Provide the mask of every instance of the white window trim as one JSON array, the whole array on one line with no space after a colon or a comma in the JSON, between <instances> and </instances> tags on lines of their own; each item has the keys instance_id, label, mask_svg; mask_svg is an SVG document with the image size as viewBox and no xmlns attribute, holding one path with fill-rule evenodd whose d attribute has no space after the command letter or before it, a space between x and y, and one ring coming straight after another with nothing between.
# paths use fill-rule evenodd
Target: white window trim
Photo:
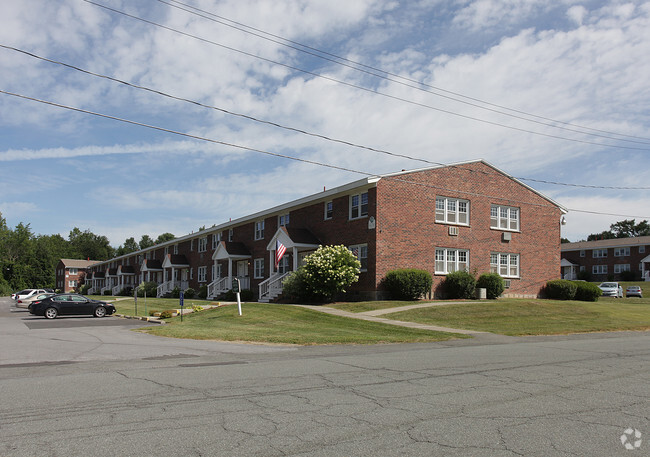
<instances>
[{"instance_id":1,"label":"white window trim","mask_svg":"<svg viewBox=\"0 0 650 457\"><path fill-rule=\"evenodd\" d=\"M260 240L264 239L264 224L265 226L264 220L260 220L262 221L256 221L254 224L255 231L254 238L256 240Z\"/></svg>"},{"instance_id":2,"label":"white window trim","mask_svg":"<svg viewBox=\"0 0 650 457\"><path fill-rule=\"evenodd\" d=\"M631 271L631 267L630 264L615 264L614 267L614 273L617 274L621 273L625 271Z\"/></svg>"},{"instance_id":3,"label":"white window trim","mask_svg":"<svg viewBox=\"0 0 650 457\"><path fill-rule=\"evenodd\" d=\"M503 231L520 232L520 224L521 212L519 207L513 207L509 206L492 204L490 211L490 228L493 229ZM496 217L492 216L492 209L496 209L497 214ZM503 218L501 214L502 210L506 210L506 216ZM516 220L516 228L511 228L512 222ZM507 227L501 227L501 222L504 221ZM516 213L516 217L511 216Z\"/></svg>"},{"instance_id":4,"label":"white window trim","mask_svg":"<svg viewBox=\"0 0 650 457\"><path fill-rule=\"evenodd\" d=\"M434 274L445 275L455 271L469 271L470 265L470 251L466 249L448 248L436 247L434 253ZM460 260L460 255L462 252L465 256L466 260L464 263L466 264L464 268L459 268ZM442 270L438 268L438 262L443 262L443 268ZM438 260L438 254L442 253L442 260ZM451 252L453 254L454 260L449 260ZM453 261L454 269L450 269L449 266Z\"/></svg>"},{"instance_id":5,"label":"white window trim","mask_svg":"<svg viewBox=\"0 0 650 457\"><path fill-rule=\"evenodd\" d=\"M623 257L630 256L630 247L623 247L619 248L615 248L614 251L614 256L617 257Z\"/></svg>"},{"instance_id":6,"label":"white window trim","mask_svg":"<svg viewBox=\"0 0 650 457\"><path fill-rule=\"evenodd\" d=\"M440 196L436 196L436 203L434 215L434 219L435 223L465 226L470 226L470 200ZM454 213L456 220L454 221L450 221L449 202L454 201L456 209ZM438 202L441 201L445 204L442 210L442 219L439 219L440 212L438 208ZM460 203L464 203L466 207L466 212L460 213ZM459 222L460 216L462 214L466 214L466 222Z\"/></svg>"},{"instance_id":7,"label":"white window trim","mask_svg":"<svg viewBox=\"0 0 650 457\"><path fill-rule=\"evenodd\" d=\"M264 258L256 258L258 259L254 259L254 279L260 279L264 278Z\"/></svg>"},{"instance_id":8,"label":"white window trim","mask_svg":"<svg viewBox=\"0 0 650 457\"><path fill-rule=\"evenodd\" d=\"M592 258L606 258L607 256L607 249L596 249L592 250Z\"/></svg>"},{"instance_id":9,"label":"white window trim","mask_svg":"<svg viewBox=\"0 0 650 457\"><path fill-rule=\"evenodd\" d=\"M278 216L278 227L285 226L289 225L290 221L290 215L291 214L287 213Z\"/></svg>"},{"instance_id":10,"label":"white window trim","mask_svg":"<svg viewBox=\"0 0 650 457\"><path fill-rule=\"evenodd\" d=\"M497 273L504 278L512 278L516 279L521 277L521 258L520 254L515 253L497 252L491 252L490 256L490 271ZM513 266L512 260L514 256L516 259L516 275L511 274L511 270ZM506 261L505 266L507 274L502 274L501 269L502 264L501 261L504 257ZM492 256L496 256L497 258L497 263L492 262Z\"/></svg>"},{"instance_id":11,"label":"white window trim","mask_svg":"<svg viewBox=\"0 0 650 457\"><path fill-rule=\"evenodd\" d=\"M233 241L233 229L229 229L228 236L228 241L231 242Z\"/></svg>"},{"instance_id":12,"label":"white window trim","mask_svg":"<svg viewBox=\"0 0 650 457\"><path fill-rule=\"evenodd\" d=\"M198 267L197 275L198 277L198 282L201 283L207 282L207 268L206 266L205 266Z\"/></svg>"},{"instance_id":13,"label":"white window trim","mask_svg":"<svg viewBox=\"0 0 650 457\"><path fill-rule=\"evenodd\" d=\"M207 252L208 238L207 236L205 237L199 238L198 243L198 252Z\"/></svg>"},{"instance_id":14,"label":"white window trim","mask_svg":"<svg viewBox=\"0 0 650 457\"><path fill-rule=\"evenodd\" d=\"M347 248L354 254L354 250L357 249L356 258L360 261L361 265L360 272L367 272L368 252L368 247L365 243L363 244L351 245ZM363 255L365 250L365 257ZM364 268L364 263L366 264ZM365 262L364 261L365 258Z\"/></svg>"},{"instance_id":15,"label":"white window trim","mask_svg":"<svg viewBox=\"0 0 650 457\"><path fill-rule=\"evenodd\" d=\"M349 220L354 220L368 217L368 210L369 200L368 202L369 196L367 191L356 194L350 195L349 200ZM364 194L366 199L366 211L364 214L362 210L363 206L362 202ZM353 208L358 208L358 215L353 217ZM353 200L355 197L358 198L358 205L353 206Z\"/></svg>"},{"instance_id":16,"label":"white window trim","mask_svg":"<svg viewBox=\"0 0 650 457\"><path fill-rule=\"evenodd\" d=\"M324 220L331 220L333 217L333 202L331 199L330 201L326 201L324 204ZM332 209L332 213L328 218L328 204L331 205Z\"/></svg>"},{"instance_id":17,"label":"white window trim","mask_svg":"<svg viewBox=\"0 0 650 457\"><path fill-rule=\"evenodd\" d=\"M592 268L592 274L608 274L608 266L606 265L593 265Z\"/></svg>"}]
</instances>

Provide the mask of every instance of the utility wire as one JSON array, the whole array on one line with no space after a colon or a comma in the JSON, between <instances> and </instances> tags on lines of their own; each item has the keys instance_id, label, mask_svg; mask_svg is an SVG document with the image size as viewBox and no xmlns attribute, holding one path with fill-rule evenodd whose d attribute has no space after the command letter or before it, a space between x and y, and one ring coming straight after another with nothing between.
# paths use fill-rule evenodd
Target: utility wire
<instances>
[{"instance_id":1,"label":"utility wire","mask_svg":"<svg viewBox=\"0 0 650 457\"><path fill-rule=\"evenodd\" d=\"M481 109L550 127L562 129L578 133L622 141L627 141L642 144L649 144L650 138L624 134L583 126L538 115L496 104L438 87L359 62L273 34L201 9L176 0L156 0L169 6L263 39L330 62L386 80L451 100ZM575 129L587 130L600 133L594 134ZM523 116L539 119L547 122L536 121ZM632 138L644 141L627 140L623 138ZM516 114L507 113L499 110L506 110ZM611 135L617 136L622 138L612 138ZM460 97L466 100L460 100L454 97ZM557 123L568 127L563 127L556 125ZM443 92L443 95L433 90ZM482 106L477 103L493 107Z\"/></svg>"},{"instance_id":2,"label":"utility wire","mask_svg":"<svg viewBox=\"0 0 650 457\"><path fill-rule=\"evenodd\" d=\"M362 175L367 177L397 181L417 186L484 197L502 201L521 203L539 207L558 207L554 204L540 204L527 201L512 199L508 197L488 195L481 193L464 191L457 189L451 189L415 181L411 181L394 177L339 166L259 149L213 139L140 122L74 107L11 92L0 89L0 93L11 96L85 114L160 131L172 134L243 150L249 151L271 156L343 171ZM635 218L650 219L650 216L623 215L582 210L572 210L577 212Z\"/></svg>"},{"instance_id":3,"label":"utility wire","mask_svg":"<svg viewBox=\"0 0 650 457\"><path fill-rule=\"evenodd\" d=\"M439 166L450 167L456 167L456 165L437 162L374 148L358 144L295 128L282 125L271 121L263 120L244 114L234 112L211 105L204 104L200 102L176 96L154 89L115 78L110 76L89 71L76 66L37 55L30 52L6 45L0 44L0 48L15 51L37 59L65 67L96 77L105 79L137 89L154 93L168 98L193 104L205 108L216 110L229 115L240 117L256 122L291 131L354 147L388 155ZM517 177L517 179L549 184L577 187L605 189L628 190L650 190L650 187L595 186L591 185L573 184L547 181L531 178L523 178ZM474 170L469 170L463 167L457 167L462 170L469 172L478 172Z\"/></svg>"},{"instance_id":4,"label":"utility wire","mask_svg":"<svg viewBox=\"0 0 650 457\"><path fill-rule=\"evenodd\" d=\"M433 110L454 116L482 123L525 133L561 140L610 148L645 151L650 151L650 149L640 147L615 145L571 138L529 130L467 115L436 107L423 103L417 102L351 83L286 64L263 57L204 38L152 21L88 0L82 0L85 2L116 13L166 30L235 52L299 72L330 81L346 86L417 106ZM612 138L608 138L617 141L631 141ZM585 135L595 135L584 132L578 132Z\"/></svg>"}]
</instances>

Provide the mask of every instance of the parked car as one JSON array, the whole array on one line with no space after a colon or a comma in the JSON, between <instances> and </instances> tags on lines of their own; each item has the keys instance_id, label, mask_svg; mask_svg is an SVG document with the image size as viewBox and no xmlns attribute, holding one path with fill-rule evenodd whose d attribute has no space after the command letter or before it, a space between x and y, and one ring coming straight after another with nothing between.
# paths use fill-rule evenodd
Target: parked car
<instances>
[{"instance_id":1,"label":"parked car","mask_svg":"<svg viewBox=\"0 0 650 457\"><path fill-rule=\"evenodd\" d=\"M26 289L12 295L12 297L16 301L28 298L33 296L37 294L41 294L46 292L46 290L44 289Z\"/></svg>"},{"instance_id":2,"label":"parked car","mask_svg":"<svg viewBox=\"0 0 650 457\"><path fill-rule=\"evenodd\" d=\"M642 290L640 286L628 286L626 290L626 297L637 297L642 298Z\"/></svg>"},{"instance_id":3,"label":"parked car","mask_svg":"<svg viewBox=\"0 0 650 457\"><path fill-rule=\"evenodd\" d=\"M17 308L21 308L28 309L30 304L35 301L40 300L42 300L50 296L55 295L54 293L44 293L40 294L32 295L31 297L18 300L15 305Z\"/></svg>"},{"instance_id":4,"label":"parked car","mask_svg":"<svg viewBox=\"0 0 650 457\"><path fill-rule=\"evenodd\" d=\"M610 296L618 298L623 298L623 292L622 287L616 282L604 282L598 286L601 290L603 296Z\"/></svg>"},{"instance_id":5,"label":"parked car","mask_svg":"<svg viewBox=\"0 0 650 457\"><path fill-rule=\"evenodd\" d=\"M36 300L31 303L28 308L30 313L36 315L41 315L49 319L53 319L60 315L93 315L96 317L102 317L115 313L115 307L110 303L98 300L91 299L79 294L55 294L41 300Z\"/></svg>"}]
</instances>

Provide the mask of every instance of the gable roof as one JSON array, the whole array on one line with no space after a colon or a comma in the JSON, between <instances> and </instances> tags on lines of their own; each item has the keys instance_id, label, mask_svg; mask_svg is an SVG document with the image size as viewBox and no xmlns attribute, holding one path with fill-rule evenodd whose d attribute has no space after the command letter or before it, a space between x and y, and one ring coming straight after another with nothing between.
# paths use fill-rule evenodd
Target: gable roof
<instances>
[{"instance_id":1,"label":"gable roof","mask_svg":"<svg viewBox=\"0 0 650 457\"><path fill-rule=\"evenodd\" d=\"M620 238L608 239L602 240L584 241L569 243L563 243L561 246L561 252L592 249L603 249L607 248L628 247L650 245L650 236L640 236L642 237Z\"/></svg>"},{"instance_id":2,"label":"gable roof","mask_svg":"<svg viewBox=\"0 0 650 457\"><path fill-rule=\"evenodd\" d=\"M65 268L79 268L84 269L89 267L101 261L91 260L69 259L60 259L60 262L62 262Z\"/></svg>"}]
</instances>

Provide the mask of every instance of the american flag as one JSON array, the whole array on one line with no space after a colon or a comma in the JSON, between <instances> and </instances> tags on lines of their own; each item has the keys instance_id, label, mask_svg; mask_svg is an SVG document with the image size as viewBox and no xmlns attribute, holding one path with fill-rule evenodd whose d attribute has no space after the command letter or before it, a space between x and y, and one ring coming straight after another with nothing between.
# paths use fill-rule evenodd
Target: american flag
<instances>
[{"instance_id":1,"label":"american flag","mask_svg":"<svg viewBox=\"0 0 650 457\"><path fill-rule=\"evenodd\" d=\"M278 240L276 240L275 262L275 267L277 268L279 264L280 261L284 255L286 251L286 247Z\"/></svg>"}]
</instances>

